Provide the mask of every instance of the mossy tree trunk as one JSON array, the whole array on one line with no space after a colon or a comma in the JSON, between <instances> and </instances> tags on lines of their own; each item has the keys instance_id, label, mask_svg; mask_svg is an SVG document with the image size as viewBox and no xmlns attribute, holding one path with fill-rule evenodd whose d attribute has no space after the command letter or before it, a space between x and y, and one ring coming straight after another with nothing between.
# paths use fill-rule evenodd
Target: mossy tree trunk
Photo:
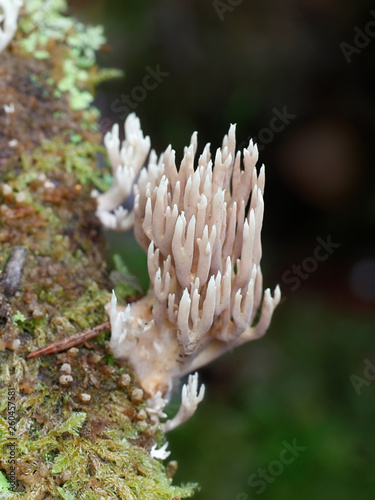
<instances>
[{"instance_id":1,"label":"mossy tree trunk","mask_svg":"<svg viewBox=\"0 0 375 500\"><path fill-rule=\"evenodd\" d=\"M105 257L106 248L95 213L96 204L91 195L92 189L103 187L102 175L95 165L104 153L97 124L98 114L94 108L72 106L71 94L61 92L58 84L64 76L64 66L71 55L66 39L49 41L45 49L49 55L38 59L22 50L23 33L18 32L14 41L0 56L0 272L0 440L0 498L49 499L96 499L103 498L140 499L168 499L192 496L193 487L174 487L162 463L152 458L149 452L155 442L162 443L164 438L145 410L145 403L128 367L115 365L108 347L108 333L69 351L28 360L27 355L34 350L107 320L104 307L110 298L111 283ZM86 69L86 82L77 92L88 92L90 82L98 78L98 69L93 65ZM24 23L31 14L21 13Z\"/></svg>"}]
</instances>

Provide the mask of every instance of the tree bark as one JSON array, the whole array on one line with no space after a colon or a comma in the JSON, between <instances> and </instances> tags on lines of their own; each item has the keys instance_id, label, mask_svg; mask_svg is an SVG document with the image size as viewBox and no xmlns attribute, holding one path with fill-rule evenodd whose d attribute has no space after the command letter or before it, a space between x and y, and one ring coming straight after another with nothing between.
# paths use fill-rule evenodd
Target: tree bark
<instances>
[{"instance_id":1,"label":"tree bark","mask_svg":"<svg viewBox=\"0 0 375 500\"><path fill-rule=\"evenodd\" d=\"M96 499L103 498L140 499L167 499L192 497L194 486L178 487L170 485L174 463L166 467L150 456L150 449L157 442L160 447L165 439L147 413L143 396L128 366L115 365L108 347L109 332L65 352L27 360L27 355L33 350L108 320L104 307L110 300L111 283L106 258L106 247L95 212L96 203L91 195L92 189L103 187L103 174L97 167L97 160L104 157L97 123L98 111L91 107L72 106L72 93L64 93L59 85L64 75L64 66L73 57L67 38L77 33L77 24L60 40L51 38L44 49L49 57L35 58L36 52L26 53L22 41L30 33L20 27L13 42L0 55L0 390L0 499ZM94 64L85 68L86 80L75 81L78 93L91 91L93 82L101 78L98 68ZM22 27L31 16L27 11L21 11ZM44 25L35 25L32 34L45 29Z\"/></svg>"}]
</instances>

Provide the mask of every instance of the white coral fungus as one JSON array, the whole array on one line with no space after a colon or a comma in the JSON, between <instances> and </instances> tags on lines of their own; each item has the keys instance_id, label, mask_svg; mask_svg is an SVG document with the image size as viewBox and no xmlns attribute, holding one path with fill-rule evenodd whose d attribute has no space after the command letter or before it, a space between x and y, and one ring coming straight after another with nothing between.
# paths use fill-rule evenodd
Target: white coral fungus
<instances>
[{"instance_id":1,"label":"white coral fungus","mask_svg":"<svg viewBox=\"0 0 375 500\"><path fill-rule=\"evenodd\" d=\"M12 39L17 29L17 21L19 10L23 4L22 0L0 0L0 52L2 52Z\"/></svg>"},{"instance_id":2,"label":"white coral fungus","mask_svg":"<svg viewBox=\"0 0 375 500\"><path fill-rule=\"evenodd\" d=\"M182 392L182 398L181 405L177 413L173 419L169 420L162 424L162 428L165 433L172 430L188 420L195 412L198 405L204 398L205 388L204 384L202 384L198 393L198 374L197 372L193 375L189 375L188 383L183 385Z\"/></svg>"},{"instance_id":3,"label":"white coral fungus","mask_svg":"<svg viewBox=\"0 0 375 500\"><path fill-rule=\"evenodd\" d=\"M109 229L118 230L126 230L131 228L133 224L133 214L121 206L131 193L134 181L136 178L146 159L150 149L150 140L148 136L144 138L140 125L140 121L133 112L127 119L124 125L125 138L120 147L119 130L118 124L114 125L111 132L107 132L104 138L104 142L112 168L113 180L113 184L109 191L99 196L97 214L103 225Z\"/></svg>"},{"instance_id":4,"label":"white coral fungus","mask_svg":"<svg viewBox=\"0 0 375 500\"><path fill-rule=\"evenodd\" d=\"M10 103L9 105L5 104L4 103L3 108L6 114L13 114L15 111L15 107L14 103ZM1 0L0 1L1 3Z\"/></svg>"},{"instance_id":5,"label":"white coral fungus","mask_svg":"<svg viewBox=\"0 0 375 500\"><path fill-rule=\"evenodd\" d=\"M151 457L159 459L164 460L169 456L171 452L169 451L167 451L168 443L167 441L160 449L156 449L157 445L156 444L151 448L150 453Z\"/></svg>"},{"instance_id":6,"label":"white coral fungus","mask_svg":"<svg viewBox=\"0 0 375 500\"><path fill-rule=\"evenodd\" d=\"M178 169L175 160L175 153L170 146L158 159L153 150L150 155L148 166L142 169L134 189L134 231L138 242L147 253L148 268L151 284L147 296L125 308L118 307L113 293L110 315L112 331L110 344L116 358L127 358L133 366L143 388L151 398L160 391L162 395L168 394L175 380L209 362L225 352L248 341L261 337L267 330L274 310L281 298L278 285L272 295L270 289L262 292L261 253L261 231L264 205L263 200L265 177L264 167L257 171L258 150L252 141L244 151L235 153L235 126L231 125L221 147L212 160L209 144L203 149L196 166L197 134L193 134L189 147L185 148L183 159ZM137 119L131 114L125 124L126 138L120 151L117 128L105 139L112 166L120 165L114 171L114 184L110 191L99 198L99 214L106 212L110 226L128 228L131 223L129 214L122 218L123 212L113 212L116 203L122 204L148 151L149 139L144 139ZM188 383L181 411L175 418L182 421L189 408L193 408L203 396L203 388L197 397L197 378L192 378Z\"/></svg>"}]
</instances>

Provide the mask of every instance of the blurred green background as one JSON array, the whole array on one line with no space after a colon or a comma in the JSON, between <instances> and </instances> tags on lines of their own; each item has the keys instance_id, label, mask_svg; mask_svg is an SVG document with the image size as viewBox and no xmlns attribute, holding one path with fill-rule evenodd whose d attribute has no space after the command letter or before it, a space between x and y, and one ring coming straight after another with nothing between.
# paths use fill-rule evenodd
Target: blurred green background
<instances>
[{"instance_id":1,"label":"blurred green background","mask_svg":"<svg viewBox=\"0 0 375 500\"><path fill-rule=\"evenodd\" d=\"M285 300L276 312L267 336L224 357L200 371L206 386L206 397L192 420L168 436L173 459L179 460L176 482L198 481L202 488L195 498L203 500L296 499L374 499L375 428L375 370L365 370L365 359L375 364L375 179L373 155L375 117L375 10L372 2L343 0L224 1L188 0L76 0L71 2L72 11L85 22L104 25L109 44L100 53L101 66L124 68L125 78L101 85L96 102L102 113L101 126L103 133L134 109L158 154L172 142L179 158L193 131L198 129L201 148L208 141L216 150L231 121L237 123L237 138L242 147L253 136L260 146L260 161L266 163L266 184L262 266L266 287L280 283ZM131 270L146 284L144 258L129 235L109 236L112 248L120 249ZM325 261L313 261L318 237L326 242L328 235L337 246ZM285 446L295 441L301 449L289 464L279 464ZM145 76L160 67L160 82L152 90L141 91ZM130 105L121 102L122 95L130 95Z\"/></svg>"}]
</instances>

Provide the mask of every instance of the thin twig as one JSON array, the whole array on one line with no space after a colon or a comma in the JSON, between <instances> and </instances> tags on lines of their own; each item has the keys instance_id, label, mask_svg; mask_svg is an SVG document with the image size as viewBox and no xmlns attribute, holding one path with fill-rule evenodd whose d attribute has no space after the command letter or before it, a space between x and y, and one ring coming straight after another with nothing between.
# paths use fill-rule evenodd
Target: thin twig
<instances>
[{"instance_id":1,"label":"thin twig","mask_svg":"<svg viewBox=\"0 0 375 500\"><path fill-rule=\"evenodd\" d=\"M55 342L43 348L37 350L31 353L26 357L29 359L55 353L63 351L76 346L85 342L97 336L103 332L110 330L110 321L107 321L94 327L90 328L59 341Z\"/></svg>"}]
</instances>

